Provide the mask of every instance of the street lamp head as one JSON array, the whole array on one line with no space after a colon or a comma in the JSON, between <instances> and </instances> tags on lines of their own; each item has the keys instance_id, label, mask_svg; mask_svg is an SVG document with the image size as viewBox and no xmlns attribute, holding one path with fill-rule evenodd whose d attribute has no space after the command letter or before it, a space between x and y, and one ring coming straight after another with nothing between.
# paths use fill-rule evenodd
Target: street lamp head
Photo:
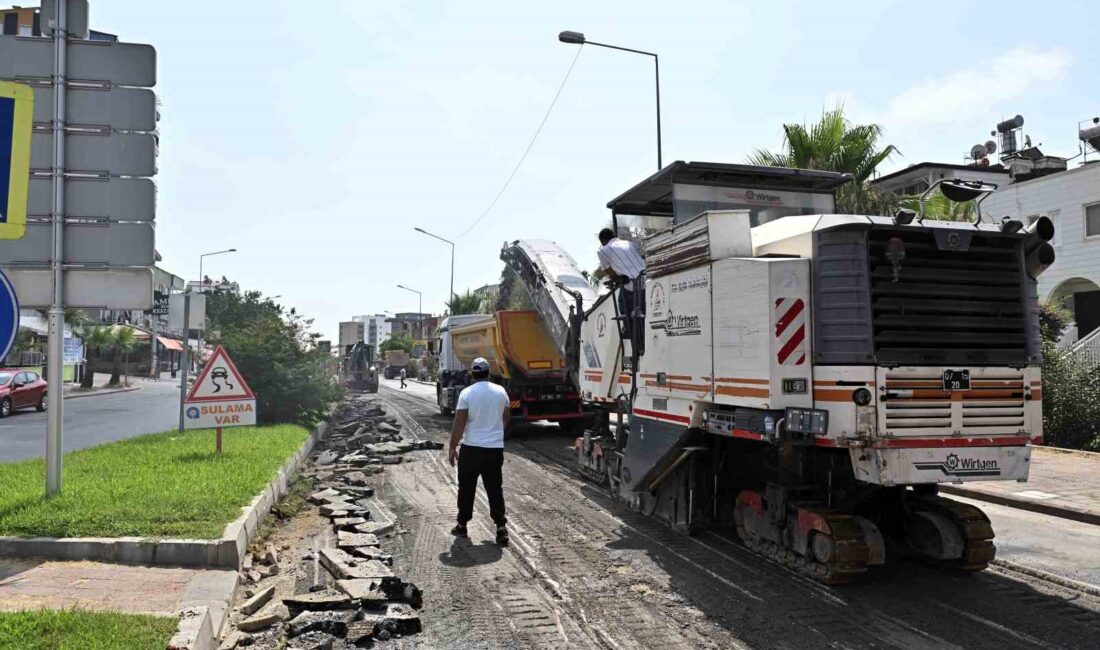
<instances>
[{"instance_id":1,"label":"street lamp head","mask_svg":"<svg viewBox=\"0 0 1100 650\"><path fill-rule=\"evenodd\" d=\"M421 233L428 234L428 233L421 228L419 227L414 227L414 230Z\"/></svg>"},{"instance_id":2,"label":"street lamp head","mask_svg":"<svg viewBox=\"0 0 1100 650\"><path fill-rule=\"evenodd\" d=\"M230 248L232 249L228 249L227 252L237 252L237 249L235 248Z\"/></svg>"},{"instance_id":3,"label":"street lamp head","mask_svg":"<svg viewBox=\"0 0 1100 650\"><path fill-rule=\"evenodd\" d=\"M577 44L584 44L586 41L583 33L571 31L563 31L559 33L558 40L564 43Z\"/></svg>"}]
</instances>

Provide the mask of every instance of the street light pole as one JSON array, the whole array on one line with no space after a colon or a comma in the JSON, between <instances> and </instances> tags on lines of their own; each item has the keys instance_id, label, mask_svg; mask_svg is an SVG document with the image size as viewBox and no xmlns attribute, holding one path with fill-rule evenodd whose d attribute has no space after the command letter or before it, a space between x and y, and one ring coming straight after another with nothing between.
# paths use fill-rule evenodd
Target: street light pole
<instances>
[{"instance_id":1,"label":"street light pole","mask_svg":"<svg viewBox=\"0 0 1100 650\"><path fill-rule=\"evenodd\" d=\"M205 279L203 273L203 263L204 257L237 252L236 248L231 248L223 250L207 253L200 255L199 274L199 282L200 292L205 295ZM204 360L203 349L204 345L203 336L204 330L200 328L198 340L198 360L201 364Z\"/></svg>"},{"instance_id":2,"label":"street light pole","mask_svg":"<svg viewBox=\"0 0 1100 650\"><path fill-rule=\"evenodd\" d=\"M662 156L661 117L659 71L659 59L656 53L596 42L588 40L582 32L564 31L559 34L559 42L582 45L590 45L650 56L654 58L655 72L656 102L656 122L658 170L663 167Z\"/></svg>"},{"instance_id":3,"label":"street light pole","mask_svg":"<svg viewBox=\"0 0 1100 650\"><path fill-rule=\"evenodd\" d=\"M453 305L456 298L453 285L454 275L454 268L455 246L454 242L429 232L419 227L413 227L416 231L444 242L450 245L451 249L451 263L450 292L448 302L449 315L454 317L453 310ZM449 351L450 369L453 373L454 363L454 359L453 346L449 346Z\"/></svg>"}]
</instances>

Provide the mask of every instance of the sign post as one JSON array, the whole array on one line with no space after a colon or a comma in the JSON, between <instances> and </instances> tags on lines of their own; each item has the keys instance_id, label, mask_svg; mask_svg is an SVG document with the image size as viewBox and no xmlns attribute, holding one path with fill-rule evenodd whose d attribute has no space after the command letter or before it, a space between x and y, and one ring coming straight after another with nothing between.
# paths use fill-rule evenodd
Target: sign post
<instances>
[{"instance_id":1,"label":"sign post","mask_svg":"<svg viewBox=\"0 0 1100 650\"><path fill-rule=\"evenodd\" d=\"M43 0L39 18L46 38L9 36L0 38L0 80L18 81L31 89L31 134L19 136L18 156L28 155L27 164L9 167L16 193L7 195L7 223L0 223L0 263L24 308L44 308L48 313L47 380L57 391L62 387L64 348L64 308L149 310L153 289L155 189L149 177L156 175L156 98L150 88L156 85L156 51L151 45L89 40L88 0ZM55 399L47 410L46 445L46 497L59 495L62 485L63 400ZM12 195L22 202L19 211L11 210ZM0 106L6 88L16 84L0 84Z\"/></svg>"},{"instance_id":2,"label":"sign post","mask_svg":"<svg viewBox=\"0 0 1100 650\"><path fill-rule=\"evenodd\" d=\"M185 401L185 429L216 428L216 453L222 452L222 428L227 427L256 425L256 401L253 393L223 347L219 345L195 382Z\"/></svg>"}]
</instances>

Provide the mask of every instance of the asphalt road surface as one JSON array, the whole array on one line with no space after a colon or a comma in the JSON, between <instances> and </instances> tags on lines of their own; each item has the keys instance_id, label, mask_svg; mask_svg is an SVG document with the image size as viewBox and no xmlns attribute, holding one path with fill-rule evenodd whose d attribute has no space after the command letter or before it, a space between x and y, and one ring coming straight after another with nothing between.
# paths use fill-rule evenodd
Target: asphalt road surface
<instances>
[{"instance_id":1,"label":"asphalt road surface","mask_svg":"<svg viewBox=\"0 0 1100 650\"><path fill-rule=\"evenodd\" d=\"M447 533L454 513L453 473L440 452L392 467L380 496L392 505L408 533L396 555L425 593L427 618L424 641L431 647L550 647L651 648L685 647L826 648L1091 648L1100 636L1100 598L999 565L971 577L948 574L916 561L901 559L872 570L858 583L835 589L819 585L753 554L727 533L707 530L689 538L634 512L573 471L571 441L553 427L535 427L512 438L507 446L505 488L514 545L504 555L493 546L480 495L469 542L454 541ZM999 558L1082 581L1095 582L1097 527L983 504L998 532ZM443 442L450 420L439 416L434 404L434 388L411 382L406 390L395 389L397 382L384 382L379 397L390 403L389 413L406 421L405 433Z\"/></svg>"},{"instance_id":2,"label":"asphalt road surface","mask_svg":"<svg viewBox=\"0 0 1100 650\"><path fill-rule=\"evenodd\" d=\"M158 382L140 382L141 390L103 395L84 396L64 400L63 447L66 452L149 433L172 429L178 422L179 385L165 380ZM32 410L15 411L10 417L0 420L0 462L42 457L45 453L46 414Z\"/></svg>"}]
</instances>

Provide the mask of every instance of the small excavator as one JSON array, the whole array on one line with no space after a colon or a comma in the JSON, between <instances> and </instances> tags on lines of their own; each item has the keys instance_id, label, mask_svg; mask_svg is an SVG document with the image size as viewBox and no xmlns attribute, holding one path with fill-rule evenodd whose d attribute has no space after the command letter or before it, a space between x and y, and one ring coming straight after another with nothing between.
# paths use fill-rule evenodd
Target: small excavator
<instances>
[{"instance_id":1,"label":"small excavator","mask_svg":"<svg viewBox=\"0 0 1100 650\"><path fill-rule=\"evenodd\" d=\"M343 374L345 387L352 391L374 393L378 393L378 372L374 362L374 347L360 341L346 347L343 363Z\"/></svg>"}]
</instances>

